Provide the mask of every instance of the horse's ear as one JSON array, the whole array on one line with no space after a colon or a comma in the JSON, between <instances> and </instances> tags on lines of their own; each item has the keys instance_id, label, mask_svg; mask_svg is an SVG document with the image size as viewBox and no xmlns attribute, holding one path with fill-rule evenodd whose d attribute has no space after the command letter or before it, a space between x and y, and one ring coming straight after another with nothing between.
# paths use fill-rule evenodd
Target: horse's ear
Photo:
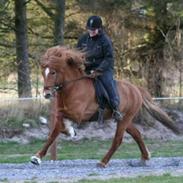
<instances>
[{"instance_id":1,"label":"horse's ear","mask_svg":"<svg viewBox=\"0 0 183 183\"><path fill-rule=\"evenodd\" d=\"M77 64L74 60L70 55L67 55L67 64L71 66L76 66Z\"/></svg>"},{"instance_id":2,"label":"horse's ear","mask_svg":"<svg viewBox=\"0 0 183 183\"><path fill-rule=\"evenodd\" d=\"M45 56L42 56L40 60L39 61L39 65L43 68L44 68L48 65L48 61L46 60Z\"/></svg>"},{"instance_id":3,"label":"horse's ear","mask_svg":"<svg viewBox=\"0 0 183 183\"><path fill-rule=\"evenodd\" d=\"M68 58L67 61L68 65L73 66L77 64L75 63L72 57Z\"/></svg>"}]
</instances>

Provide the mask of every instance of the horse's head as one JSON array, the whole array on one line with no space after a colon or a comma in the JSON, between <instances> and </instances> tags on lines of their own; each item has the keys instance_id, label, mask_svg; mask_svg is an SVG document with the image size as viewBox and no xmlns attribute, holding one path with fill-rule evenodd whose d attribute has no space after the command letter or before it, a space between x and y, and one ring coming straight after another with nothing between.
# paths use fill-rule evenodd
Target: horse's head
<instances>
[{"instance_id":1,"label":"horse's head","mask_svg":"<svg viewBox=\"0 0 183 183\"><path fill-rule=\"evenodd\" d=\"M41 61L41 65L42 73L44 81L44 87L43 91L44 95L45 98L49 98L53 96L54 92L60 89L61 89L66 81L68 81L80 76L83 74L83 70L81 69L84 64L84 54L78 51L69 49L65 47L56 46L49 49L46 52L43 56Z\"/></svg>"}]
</instances>

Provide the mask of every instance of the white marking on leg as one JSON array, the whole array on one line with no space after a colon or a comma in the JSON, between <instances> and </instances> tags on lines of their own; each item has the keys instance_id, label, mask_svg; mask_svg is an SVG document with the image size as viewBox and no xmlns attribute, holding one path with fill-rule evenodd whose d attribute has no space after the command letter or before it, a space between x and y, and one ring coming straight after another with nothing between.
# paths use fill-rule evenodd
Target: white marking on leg
<instances>
[{"instance_id":1,"label":"white marking on leg","mask_svg":"<svg viewBox=\"0 0 183 183\"><path fill-rule=\"evenodd\" d=\"M151 154L147 147L146 148L146 149L148 153L148 158L150 159L151 158Z\"/></svg>"},{"instance_id":2,"label":"white marking on leg","mask_svg":"<svg viewBox=\"0 0 183 183\"><path fill-rule=\"evenodd\" d=\"M64 118L64 121L65 127L69 134L72 138L75 136L75 131L73 127L72 126L72 121L68 120L69 119Z\"/></svg>"},{"instance_id":3,"label":"white marking on leg","mask_svg":"<svg viewBox=\"0 0 183 183\"><path fill-rule=\"evenodd\" d=\"M45 70L45 77L47 77L50 71L51 70L47 67Z\"/></svg>"},{"instance_id":4,"label":"white marking on leg","mask_svg":"<svg viewBox=\"0 0 183 183\"><path fill-rule=\"evenodd\" d=\"M34 156L31 157L31 162L33 163L34 161L34 164L40 165L41 163L41 159L38 157L34 155Z\"/></svg>"}]
</instances>

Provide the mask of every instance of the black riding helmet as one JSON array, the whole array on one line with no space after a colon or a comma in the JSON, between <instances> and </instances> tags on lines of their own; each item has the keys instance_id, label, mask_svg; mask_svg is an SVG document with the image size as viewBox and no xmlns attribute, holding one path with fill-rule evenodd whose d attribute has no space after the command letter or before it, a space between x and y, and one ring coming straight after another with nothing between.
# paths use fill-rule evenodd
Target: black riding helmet
<instances>
[{"instance_id":1,"label":"black riding helmet","mask_svg":"<svg viewBox=\"0 0 183 183\"><path fill-rule=\"evenodd\" d=\"M101 17L97 16L92 16L88 18L86 26L87 29L93 30L97 29L102 28L102 21Z\"/></svg>"}]
</instances>

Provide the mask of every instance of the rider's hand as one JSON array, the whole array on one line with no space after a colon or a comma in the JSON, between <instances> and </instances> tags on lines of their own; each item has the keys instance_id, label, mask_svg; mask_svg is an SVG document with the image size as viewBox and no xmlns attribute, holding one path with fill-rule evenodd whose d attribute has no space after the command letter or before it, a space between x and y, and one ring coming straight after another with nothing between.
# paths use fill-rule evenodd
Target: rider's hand
<instances>
[{"instance_id":1,"label":"rider's hand","mask_svg":"<svg viewBox=\"0 0 183 183\"><path fill-rule=\"evenodd\" d=\"M86 76L93 79L94 79L102 74L102 73L98 71L92 70L90 74Z\"/></svg>"}]
</instances>

